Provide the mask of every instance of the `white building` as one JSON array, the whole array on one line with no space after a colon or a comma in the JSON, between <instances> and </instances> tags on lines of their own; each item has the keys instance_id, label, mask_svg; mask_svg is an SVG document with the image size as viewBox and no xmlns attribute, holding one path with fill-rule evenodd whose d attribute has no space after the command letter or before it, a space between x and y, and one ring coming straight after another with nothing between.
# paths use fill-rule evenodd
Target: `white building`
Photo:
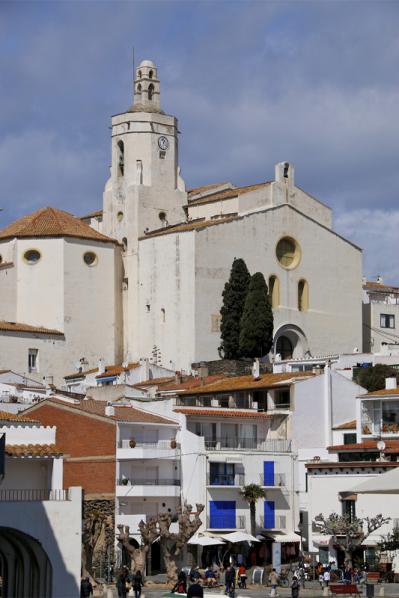
<instances>
[{"instance_id":1,"label":"white building","mask_svg":"<svg viewBox=\"0 0 399 598\"><path fill-rule=\"evenodd\" d=\"M2 579L4 596L20 596L24 598L46 598L52 596L76 596L79 590L81 561L81 488L63 489L63 456L56 444L56 427L46 427L26 417L0 412L0 439L4 441L5 463L5 476L0 481L0 575Z\"/></svg>"},{"instance_id":2,"label":"white building","mask_svg":"<svg viewBox=\"0 0 399 598\"><path fill-rule=\"evenodd\" d=\"M0 234L0 365L58 384L70 372L95 368L101 357L108 363L132 363L151 356L154 363L169 369L189 371L193 362L218 358L221 295L235 257L244 258L251 272L261 271L269 284L275 319L274 352L284 357L346 352L362 345L361 296L362 251L332 229L332 210L296 185L293 164L277 163L274 180L239 188L230 183L210 184L187 192L179 171L178 128L176 117L165 114L160 107L160 84L155 64L144 60L136 70L133 106L112 118L111 147L111 175L104 189L103 210L79 219L54 208L45 208L8 226Z\"/></svg>"},{"instance_id":3,"label":"white building","mask_svg":"<svg viewBox=\"0 0 399 598\"><path fill-rule=\"evenodd\" d=\"M383 279L379 276L376 282L372 281L365 281L363 284L363 350L375 353L382 352L387 354L394 353L399 354L399 288L384 284Z\"/></svg>"}]
</instances>

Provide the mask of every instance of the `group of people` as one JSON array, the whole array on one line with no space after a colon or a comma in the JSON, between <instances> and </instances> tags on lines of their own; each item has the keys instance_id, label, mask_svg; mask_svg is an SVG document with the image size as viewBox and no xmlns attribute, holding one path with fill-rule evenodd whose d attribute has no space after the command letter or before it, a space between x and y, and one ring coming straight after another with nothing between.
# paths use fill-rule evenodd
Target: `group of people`
<instances>
[{"instance_id":1,"label":"group of people","mask_svg":"<svg viewBox=\"0 0 399 598\"><path fill-rule=\"evenodd\" d=\"M269 576L269 582L271 586L271 590L270 595L272 597L277 597L277 588L279 584L280 579L278 574L275 568L273 568ZM300 583L297 575L295 574L292 579L291 586L291 598L299 598Z\"/></svg>"},{"instance_id":2,"label":"group of people","mask_svg":"<svg viewBox=\"0 0 399 598\"><path fill-rule=\"evenodd\" d=\"M131 576L128 569L125 565L119 572L116 582L116 586L118 594L118 598L126 598L131 588L133 588L135 598L140 598L142 590L144 583L143 577L141 571L137 571Z\"/></svg>"}]
</instances>

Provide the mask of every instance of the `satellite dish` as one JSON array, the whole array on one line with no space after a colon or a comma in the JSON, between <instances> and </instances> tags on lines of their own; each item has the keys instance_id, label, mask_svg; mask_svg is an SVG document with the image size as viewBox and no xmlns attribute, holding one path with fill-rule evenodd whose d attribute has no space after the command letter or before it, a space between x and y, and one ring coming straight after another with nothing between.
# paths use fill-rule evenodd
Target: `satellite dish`
<instances>
[{"instance_id":1,"label":"satellite dish","mask_svg":"<svg viewBox=\"0 0 399 598\"><path fill-rule=\"evenodd\" d=\"M384 441L380 440L377 444L377 447L379 451L383 451L385 449L386 445Z\"/></svg>"}]
</instances>

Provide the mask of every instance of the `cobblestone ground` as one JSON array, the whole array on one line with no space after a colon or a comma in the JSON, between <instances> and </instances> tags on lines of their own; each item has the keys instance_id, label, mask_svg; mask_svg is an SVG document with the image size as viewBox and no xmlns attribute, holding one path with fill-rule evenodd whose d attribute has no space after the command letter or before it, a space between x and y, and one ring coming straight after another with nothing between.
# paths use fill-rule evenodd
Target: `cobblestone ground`
<instances>
[{"instance_id":1,"label":"cobblestone ground","mask_svg":"<svg viewBox=\"0 0 399 598\"><path fill-rule=\"evenodd\" d=\"M270 595L270 588L263 586L258 586L255 588L251 588L247 590L238 590L236 594L236 598L268 598ZM374 594L375 598L382 596L399 598L399 584L379 584L374 587ZM300 594L300 598L323 598L323 592L317 582L307 582L305 589L301 589ZM144 588L141 598L161 598L168 591L164 588L160 589L152 587L150 588ZM114 586L110 586L101 593L96 592L94 596L101 596L104 598L117 598L117 593ZM289 588L278 588L278 596L281 598L286 598L291 596L291 592ZM213 596L217 594L222 598L223 594L222 590L217 589L209 593ZM366 596L365 588L361 592L361 596ZM206 598L208 592L206 590L204 598Z\"/></svg>"}]
</instances>

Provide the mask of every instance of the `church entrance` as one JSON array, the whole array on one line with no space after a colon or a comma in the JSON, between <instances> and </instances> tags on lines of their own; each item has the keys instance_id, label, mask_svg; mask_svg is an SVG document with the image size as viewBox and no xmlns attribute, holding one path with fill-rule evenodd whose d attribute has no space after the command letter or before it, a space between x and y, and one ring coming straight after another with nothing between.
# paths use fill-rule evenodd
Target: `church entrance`
<instances>
[{"instance_id":1,"label":"church entrance","mask_svg":"<svg viewBox=\"0 0 399 598\"><path fill-rule=\"evenodd\" d=\"M275 332L274 345L274 356L280 355L280 360L287 360L295 358L303 358L306 354L310 354L307 340L305 335L299 327L293 324L286 324Z\"/></svg>"},{"instance_id":2,"label":"church entrance","mask_svg":"<svg viewBox=\"0 0 399 598\"><path fill-rule=\"evenodd\" d=\"M276 353L280 353L282 361L283 360L292 359L293 355L293 347L291 342L289 338L285 336L280 336L277 341L276 346Z\"/></svg>"},{"instance_id":3,"label":"church entrance","mask_svg":"<svg viewBox=\"0 0 399 598\"><path fill-rule=\"evenodd\" d=\"M51 598L52 568L48 556L38 541L19 530L0 526L0 576L2 580L1 596L5 598Z\"/></svg>"}]
</instances>

